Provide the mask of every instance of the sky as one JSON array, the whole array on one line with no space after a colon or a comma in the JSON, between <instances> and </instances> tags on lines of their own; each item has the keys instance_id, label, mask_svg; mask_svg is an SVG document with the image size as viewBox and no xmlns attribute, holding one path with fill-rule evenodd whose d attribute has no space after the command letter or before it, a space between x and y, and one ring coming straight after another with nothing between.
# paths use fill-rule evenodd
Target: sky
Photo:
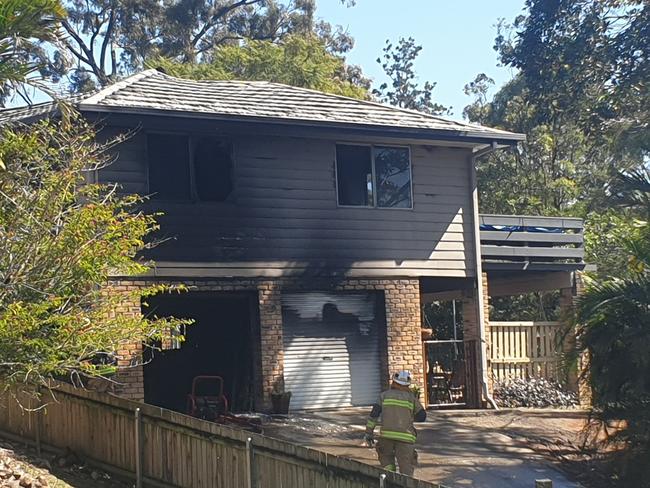
<instances>
[{"instance_id":1,"label":"sky","mask_svg":"<svg viewBox=\"0 0 650 488\"><path fill-rule=\"evenodd\" d=\"M463 87L482 72L494 79L496 88L502 85L513 77L514 71L509 68L498 66L497 54L493 49L497 20L504 17L509 23L522 12L525 0L357 0L354 7L346 7L338 0L319 0L317 15L331 23L343 26L355 39L355 47L347 55L348 63L360 65L366 75L379 82L383 81L381 66L375 61L381 54L387 38L394 42L401 37L413 37L423 48L416 62L415 66L420 82L429 81L437 83L434 92L434 101L453 108L451 118L461 120L463 108L471 102L471 98L463 94Z\"/></svg>"}]
</instances>

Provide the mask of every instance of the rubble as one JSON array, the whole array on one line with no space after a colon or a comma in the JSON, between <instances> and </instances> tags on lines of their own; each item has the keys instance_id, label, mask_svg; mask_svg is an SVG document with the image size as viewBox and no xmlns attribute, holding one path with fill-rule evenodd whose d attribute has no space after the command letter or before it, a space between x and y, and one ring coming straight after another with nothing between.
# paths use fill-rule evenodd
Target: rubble
<instances>
[{"instance_id":1,"label":"rubble","mask_svg":"<svg viewBox=\"0 0 650 488\"><path fill-rule=\"evenodd\" d=\"M577 394L567 391L557 382L541 378L531 378L529 379L512 379L494 384L494 396L495 400L500 407L516 408L521 407L548 408L568 408L578 406L578 399Z\"/></svg>"},{"instance_id":2,"label":"rubble","mask_svg":"<svg viewBox=\"0 0 650 488\"><path fill-rule=\"evenodd\" d=\"M44 476L35 476L27 472L25 466L14 458L13 450L0 448L0 487L23 488L42 488L50 486L47 480Z\"/></svg>"}]
</instances>

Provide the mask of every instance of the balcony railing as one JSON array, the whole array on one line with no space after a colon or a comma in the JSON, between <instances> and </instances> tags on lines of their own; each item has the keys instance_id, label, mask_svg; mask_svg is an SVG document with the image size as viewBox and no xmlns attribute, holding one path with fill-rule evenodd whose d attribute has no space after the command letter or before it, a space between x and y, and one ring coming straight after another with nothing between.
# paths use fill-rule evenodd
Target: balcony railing
<instances>
[{"instance_id":1,"label":"balcony railing","mask_svg":"<svg viewBox=\"0 0 650 488\"><path fill-rule=\"evenodd\" d=\"M514 270L518 269L539 270L581 269L585 267L584 258L583 220L577 218L495 215L481 214L480 219L480 232L483 267L489 270Z\"/></svg>"}]
</instances>

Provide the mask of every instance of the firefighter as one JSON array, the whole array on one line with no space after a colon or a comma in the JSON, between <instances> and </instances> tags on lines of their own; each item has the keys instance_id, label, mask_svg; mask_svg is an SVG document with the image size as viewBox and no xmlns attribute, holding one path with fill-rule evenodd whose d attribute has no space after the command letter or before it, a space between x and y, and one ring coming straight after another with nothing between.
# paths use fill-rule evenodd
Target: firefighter
<instances>
[{"instance_id":1,"label":"firefighter","mask_svg":"<svg viewBox=\"0 0 650 488\"><path fill-rule=\"evenodd\" d=\"M414 392L410 390L411 380L410 371L400 371L394 375L390 389L381 393L379 402L373 406L367 422L366 432L364 439L366 445L371 446L375 444L374 431L376 424L381 423L380 431L376 449L381 466L385 469L391 471L397 471L396 460L399 467L399 472L412 477L417 461L417 453L415 449L416 433L413 422L423 422L426 418L426 413Z\"/></svg>"}]
</instances>

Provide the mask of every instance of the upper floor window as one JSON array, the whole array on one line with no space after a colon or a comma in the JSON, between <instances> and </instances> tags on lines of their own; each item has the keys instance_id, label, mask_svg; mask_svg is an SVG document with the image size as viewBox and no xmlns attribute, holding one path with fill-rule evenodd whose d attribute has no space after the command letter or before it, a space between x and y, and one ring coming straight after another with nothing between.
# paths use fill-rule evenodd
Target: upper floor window
<instances>
[{"instance_id":1,"label":"upper floor window","mask_svg":"<svg viewBox=\"0 0 650 488\"><path fill-rule=\"evenodd\" d=\"M149 191L154 199L172 200L225 201L232 191L232 153L230 144L220 139L208 137L200 137L196 138L185 135L159 134L150 133L147 137L147 142Z\"/></svg>"},{"instance_id":2,"label":"upper floor window","mask_svg":"<svg viewBox=\"0 0 650 488\"><path fill-rule=\"evenodd\" d=\"M339 144L336 147L336 166L338 198L339 205L346 206L359 206L389 208L412 208L411 169L410 150L406 147L371 146Z\"/></svg>"}]
</instances>

